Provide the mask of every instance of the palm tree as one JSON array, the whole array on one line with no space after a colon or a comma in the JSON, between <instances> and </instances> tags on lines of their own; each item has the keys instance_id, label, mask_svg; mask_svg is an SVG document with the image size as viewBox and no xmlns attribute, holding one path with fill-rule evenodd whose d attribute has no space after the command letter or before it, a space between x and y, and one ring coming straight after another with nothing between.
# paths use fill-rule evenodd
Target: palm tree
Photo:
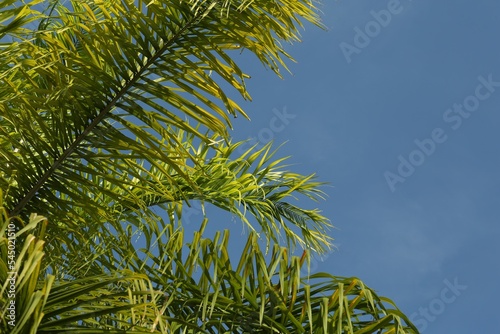
<instances>
[{"instance_id":1,"label":"palm tree","mask_svg":"<svg viewBox=\"0 0 500 334\"><path fill-rule=\"evenodd\" d=\"M338 277L324 273L303 276L312 252L324 253L331 247L331 239L326 232L331 223L316 209L303 209L294 198L322 199L321 184L312 176L288 172L282 158L275 157L270 145L237 153L242 143L230 140L231 116L248 116L228 94L232 88L245 99L250 99L244 83L248 77L234 61L243 50L256 56L264 65L279 75L289 56L280 44L298 40L298 30L305 21L321 27L315 6L310 0L155 0L29 1L4 0L0 5L0 234L1 332L22 333L305 333L413 333L418 331L390 300L378 296L358 279ZM225 210L241 220L250 231L238 262L228 254L229 232L220 228L210 239L205 234L206 225L214 224L205 213L192 239L186 241L182 213L195 201ZM304 249L302 256L292 255L297 245Z\"/></svg>"}]
</instances>

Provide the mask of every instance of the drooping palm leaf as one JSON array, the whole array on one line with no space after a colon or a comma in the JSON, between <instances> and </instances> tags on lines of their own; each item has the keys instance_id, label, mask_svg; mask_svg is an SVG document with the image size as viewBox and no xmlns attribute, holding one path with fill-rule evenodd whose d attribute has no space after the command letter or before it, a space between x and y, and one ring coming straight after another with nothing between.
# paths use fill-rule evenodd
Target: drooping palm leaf
<instances>
[{"instance_id":1,"label":"drooping palm leaf","mask_svg":"<svg viewBox=\"0 0 500 334\"><path fill-rule=\"evenodd\" d=\"M16 231L15 225L7 215L5 208L0 207L0 285L0 332L13 334L66 332L69 327L76 329L73 333L110 333L121 328L129 328L128 333L150 333L152 321L161 313L156 304L162 293L151 288L151 284L146 276L126 271L71 280L58 280L53 276L45 272L43 263L45 242L43 238L47 224L46 218L32 214L29 222L21 231ZM13 249L14 254L9 253ZM15 259L14 264L11 259Z\"/></svg>"},{"instance_id":2,"label":"drooping palm leaf","mask_svg":"<svg viewBox=\"0 0 500 334\"><path fill-rule=\"evenodd\" d=\"M113 244L112 239L102 240L108 247L128 252L128 262L117 264L116 253L100 254L97 260L104 269L113 269L113 273L76 278L57 279L40 271L44 250L43 230L47 223L43 217L32 215L30 223L15 236L26 244L18 254L14 271L18 272L16 301L17 315L15 328L4 322L0 322L0 327L4 332L19 333L246 333L416 333L416 330L390 300L379 297L358 279L338 277L326 274L317 274L303 278L303 266L309 256L306 251L302 257L291 256L286 248L275 244L270 258L266 259L261 251L256 233L250 233L238 262L234 267L228 252L229 232L218 233L211 239L203 237L206 220L186 248L182 229L174 230L170 224L157 238L157 248L136 249L131 238L118 234L119 244ZM0 282L2 289L0 311L5 314L11 298L8 294L8 277L7 236L0 232ZM9 219L2 208L1 226L8 230ZM36 232L36 237L27 232Z\"/></svg>"},{"instance_id":3,"label":"drooping palm leaf","mask_svg":"<svg viewBox=\"0 0 500 334\"><path fill-rule=\"evenodd\" d=\"M105 236L112 238L115 233L123 231L124 223L134 225L137 232L144 235L147 248L154 242L153 233L159 233L164 226L158 223L164 220L158 216L148 217L141 215L143 209L142 205L159 206L167 212L169 217L177 217L166 224L183 223L183 211L189 210L189 205L195 200L209 203L238 217L252 230L259 232L269 243L279 243L283 241L293 248L298 243L303 247L323 252L331 246L331 237L327 234L330 222L316 209L308 210L292 203L294 194L301 193L304 197L316 200L323 195L319 188L321 183L314 180L313 175L305 176L284 170L283 159L273 160L274 152L270 152L270 144L258 150L252 148L240 154L236 154L242 142L228 145L220 144L213 158L206 157L211 148L202 143L198 147L193 146L192 137L181 140L187 149L197 157L197 164L182 171L191 178L190 184L172 171L172 177L181 190L176 190L160 170L153 168L149 170L138 168L134 180L135 186L125 191L111 182L98 178L92 181L102 184L112 196L103 193L91 199L98 202L95 206L106 208L91 216L86 216L85 211L68 200L68 209L75 212L68 217L80 217L80 220L70 221L49 231L50 246L55 248L48 254L56 271L56 263L64 267L66 272L71 271L66 263L74 267L73 255L78 254L83 258L87 258L86 264L78 265L79 270L88 270L100 272L100 265L91 260L96 253L96 249L102 249L99 239ZM113 201L118 193L122 200L118 203ZM64 253L72 254L72 257L59 257ZM144 225L150 226L151 230L143 229ZM165 163L164 170L171 170ZM150 188L149 184L154 184L155 188ZM134 162L128 161L131 166Z\"/></svg>"},{"instance_id":4,"label":"drooping palm leaf","mask_svg":"<svg viewBox=\"0 0 500 334\"><path fill-rule=\"evenodd\" d=\"M253 147L237 155L238 150L244 142L240 142L233 144L219 144L213 157L206 157L211 152L210 145L201 144L190 154L196 157L197 164L182 171L192 182L185 182L179 177L175 180L181 192L176 194L169 180L157 170L149 170L147 175L139 175L136 181L154 178L155 189L150 189L140 186L131 190L132 197L124 196L123 201L114 205L113 209L123 214L125 209L134 207L135 203L147 203L148 206L176 202L180 205L184 198L189 206L189 201L197 200L212 204L237 216L252 229L258 229L251 224L249 216L256 219L265 236L277 242L282 230L285 235L285 240L289 240L293 246L298 241L303 247L311 247L321 252L330 246L330 240L326 230L330 225L327 219L320 214L318 210L307 210L287 202L294 200L293 195L300 194L312 200L318 200L323 194L319 187L323 184L314 180L314 175L305 176L287 171L283 163L286 158L273 160L275 153L271 151L271 143L257 150ZM192 138L184 137L181 141L192 149ZM301 231L302 237L287 225L294 225ZM218 141L214 137L213 142Z\"/></svg>"}]
</instances>

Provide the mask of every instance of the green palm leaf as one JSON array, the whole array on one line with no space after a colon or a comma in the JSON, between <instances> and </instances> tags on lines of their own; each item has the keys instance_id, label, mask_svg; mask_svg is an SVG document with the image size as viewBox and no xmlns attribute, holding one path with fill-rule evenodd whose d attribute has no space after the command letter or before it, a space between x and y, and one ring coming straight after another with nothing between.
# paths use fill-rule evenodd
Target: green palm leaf
<instances>
[{"instance_id":1,"label":"green palm leaf","mask_svg":"<svg viewBox=\"0 0 500 334\"><path fill-rule=\"evenodd\" d=\"M68 187L68 183L86 184L79 171L86 167L89 174L98 175L118 172L118 168L93 157L97 150L120 157L133 156L153 164L157 161L166 162L176 170L179 165L177 158L191 158L175 141L175 130L182 129L208 143L208 138L186 122L186 117L227 139L226 126L230 126L229 115L247 115L222 91L222 81L230 85L245 98L249 98L244 85L245 75L231 58L232 50L247 49L256 54L262 62L278 73L278 64L285 65L280 55L285 54L278 40L292 41L297 38L295 28L301 24L299 18L317 22L317 18L307 2L295 1L280 3L265 1L240 2L234 1L156 1L148 2L124 0L87 3L72 0L66 6L58 5L48 18L30 9L30 20L40 21L42 29L25 33L12 30L11 35L20 40L0 53L2 91L0 103L1 121L1 134L13 147L3 152L0 158L3 165L8 161L6 176L14 179L7 205L15 215L25 210L47 213L39 198L46 198L54 188L80 201L86 190ZM137 140L120 138L116 131L109 130L118 128L134 136ZM1 15L14 17L17 13L5 9ZM18 175L33 175L28 179L22 179ZM115 180L127 186L126 180ZM108 147L118 148L109 153Z\"/></svg>"},{"instance_id":2,"label":"green palm leaf","mask_svg":"<svg viewBox=\"0 0 500 334\"><path fill-rule=\"evenodd\" d=\"M220 333L269 332L284 333L416 333L416 330L390 300L380 297L356 278L344 278L321 273L302 278L303 266L309 255L306 251L302 257L290 256L287 248L275 245L269 258L264 258L255 233L250 233L238 263L233 267L228 251L229 232L218 233L211 239L203 237L206 220L186 248L182 229L174 230L170 224L156 238L156 247L135 250L132 239L118 234L119 246L109 238L102 239L108 252L99 254L95 260L103 270L113 270L113 274L102 273L85 277L58 279L41 271L43 254L45 218L33 215L25 229L16 234L19 240L25 238L25 246L19 254L16 268L20 274L16 284L17 294L18 322L13 333L104 333L125 331L129 333ZM1 312L6 313L9 297L5 287L10 283L3 268L0 281L3 287ZM118 264L113 249L128 250L128 261ZM0 237L0 249L7 246L7 238L3 233ZM2 226L7 230L8 219L3 209ZM8 259L2 256L0 268L7 267ZM26 233L38 229L37 238ZM3 329L11 328L5 323L0 323Z\"/></svg>"}]
</instances>

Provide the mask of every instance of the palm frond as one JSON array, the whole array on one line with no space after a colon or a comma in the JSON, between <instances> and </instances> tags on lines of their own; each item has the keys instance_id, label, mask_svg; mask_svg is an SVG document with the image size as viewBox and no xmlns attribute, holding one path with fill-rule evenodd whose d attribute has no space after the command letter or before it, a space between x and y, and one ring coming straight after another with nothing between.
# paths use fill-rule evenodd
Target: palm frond
<instances>
[{"instance_id":1,"label":"palm frond","mask_svg":"<svg viewBox=\"0 0 500 334\"><path fill-rule=\"evenodd\" d=\"M115 241L102 240L106 245L106 254L102 253L93 260L102 268L114 268L131 271L149 277L156 290L162 291L163 295L161 322L173 329L172 333L190 332L190 324L197 324L199 332L210 333L228 332L233 333L339 333L418 333L415 327L395 306L391 300L379 296L356 277L339 277L324 273L317 273L308 277L305 265L310 252L306 251L301 257L291 255L288 248L274 245L270 256L266 258L259 245L259 239L256 233L251 232L238 260L235 264L229 253L229 231L217 232L213 238L202 237L209 221L205 220L186 247L183 228L175 229L168 223L159 235L150 229L150 233L156 241L155 245L145 248L138 248L132 234L127 234ZM120 257L128 259L121 262L111 248L121 250Z\"/></svg>"},{"instance_id":2,"label":"palm frond","mask_svg":"<svg viewBox=\"0 0 500 334\"><path fill-rule=\"evenodd\" d=\"M237 153L243 142L227 145L221 142L215 146L200 143L196 146L193 141L194 136L179 134L178 141L183 143L184 149L197 158L194 167L185 166L181 169L183 175L189 175L189 183L166 163L161 163L148 169L139 165L132 159L125 160L123 170L132 165L136 171L130 185L126 189L113 179L105 176L86 180L89 188L100 186L107 190L96 195L77 202L64 196L51 198L46 205L53 207L52 212L58 211L67 216L59 218L62 223L49 228L48 237L54 247L69 247L50 252L50 254L78 254L84 249L88 249L91 257L91 248L101 248L94 241L93 235L110 235L123 229L125 223L135 225L135 229L142 231L144 225L153 226L155 232L161 228L158 222L162 219L146 207L161 207L168 218L175 214L177 223L183 224L183 212L195 201L211 204L238 217L251 230L256 231L266 239L268 244L286 242L291 249L298 245L321 253L330 248L332 239L329 234L330 222L316 209L305 209L293 203L297 194L315 201L322 198L321 183L314 180L314 175L302 175L286 171L285 158L274 159L276 151L271 151L271 143L259 149L251 148L241 153ZM145 235L147 248L154 242L149 235ZM81 208L78 203L88 204L91 201L95 202ZM63 259L51 258L54 263ZM87 186L80 184L75 186L80 187ZM175 220L167 223L175 224ZM142 213L150 212L149 216ZM117 196L121 201L116 202Z\"/></svg>"},{"instance_id":3,"label":"palm frond","mask_svg":"<svg viewBox=\"0 0 500 334\"><path fill-rule=\"evenodd\" d=\"M16 334L34 333L71 333L123 333L124 328L129 333L150 333L155 327L153 321L161 314L156 302L162 298L162 293L153 289L150 282L146 276L128 271L123 271L69 280L59 280L54 276L46 272L44 264L44 237L47 221L44 217L32 214L29 222L22 230L17 230L12 218L9 218L4 207L0 205L0 332Z\"/></svg>"},{"instance_id":4,"label":"palm frond","mask_svg":"<svg viewBox=\"0 0 500 334\"><path fill-rule=\"evenodd\" d=\"M179 165L177 160L191 157L174 141L176 128L195 134L201 140L208 142L208 138L186 122L186 117L227 139L227 127L231 125L229 115L246 115L238 105L228 97L221 87L228 84L245 98L249 98L244 82L246 76L234 61L234 50L248 49L276 72L284 65L283 56L288 57L279 43L298 39L296 31L302 20L319 21L309 1L182 1L160 0L148 2L127 0L93 2L71 1L58 5L46 15L26 6L27 15L6 9L1 13L7 21L21 17L21 23L26 24L25 16L40 23L40 29L26 32L8 28L10 34L19 41L0 51L1 82L0 97L0 137L12 147L0 153L2 172L16 181L9 194L6 205L14 215L34 211L50 215L41 199L52 197L54 189L76 199L85 195L86 188L70 187L69 184L86 184L79 171L86 168L91 175L115 174L120 166L112 165L95 156L104 153L122 158L132 156L152 164L156 161L166 162L175 169ZM129 138L125 139L116 132L106 130L124 128ZM30 175L26 180L20 175Z\"/></svg>"},{"instance_id":5,"label":"palm frond","mask_svg":"<svg viewBox=\"0 0 500 334\"><path fill-rule=\"evenodd\" d=\"M34 214L24 229L15 233L16 240L23 240L24 246L16 255L15 266L9 262L9 235L4 234L14 225L2 207L0 241L0 283L2 287L0 309L3 315L7 314L12 297L8 270L18 272L15 283L16 327L3 320L0 328L16 333L111 333L115 332L138 333L218 333L222 332L241 333L249 332L304 333L417 333L416 329L390 300L379 296L356 278L338 277L323 273L303 277L303 266L309 255L308 250L300 257L290 255L288 248L274 245L270 258L266 259L259 245L257 233L250 233L238 263L233 265L228 251L229 231L217 232L212 239L202 237L207 224L206 219L186 247L182 228L174 230L172 224L167 224L164 230L158 232L150 227L148 232L156 241L155 247L138 249L128 232L115 232L114 237L101 237L104 252L100 252L94 260L101 268L101 272L73 277L57 278L43 270L45 218ZM113 273L106 273L106 269L111 269Z\"/></svg>"}]
</instances>

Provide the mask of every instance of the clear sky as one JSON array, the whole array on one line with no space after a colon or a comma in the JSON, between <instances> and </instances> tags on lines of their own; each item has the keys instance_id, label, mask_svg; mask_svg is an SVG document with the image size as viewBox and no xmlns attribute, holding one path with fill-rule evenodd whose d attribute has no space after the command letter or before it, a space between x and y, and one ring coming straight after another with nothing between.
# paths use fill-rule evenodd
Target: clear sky
<instances>
[{"instance_id":1,"label":"clear sky","mask_svg":"<svg viewBox=\"0 0 500 334\"><path fill-rule=\"evenodd\" d=\"M330 182L332 187L324 188L330 197L319 206L337 228L331 232L338 248L315 265L316 269L339 275L360 277L380 294L390 297L408 314L423 333L499 333L496 321L500 283L500 175L500 2L493 0L455 1L406 0L340 1L325 1L321 8L328 32L308 25L302 35L304 41L287 48L299 63L289 65L293 75L286 74L282 81L252 62L241 64L253 77L248 83L254 102L245 105L253 121L238 120L233 135L237 140L252 137L265 142L272 136L277 144L289 141L280 152L292 155L293 170L305 173L316 172L321 180ZM277 112L282 116L281 124L274 120Z\"/></svg>"}]
</instances>

